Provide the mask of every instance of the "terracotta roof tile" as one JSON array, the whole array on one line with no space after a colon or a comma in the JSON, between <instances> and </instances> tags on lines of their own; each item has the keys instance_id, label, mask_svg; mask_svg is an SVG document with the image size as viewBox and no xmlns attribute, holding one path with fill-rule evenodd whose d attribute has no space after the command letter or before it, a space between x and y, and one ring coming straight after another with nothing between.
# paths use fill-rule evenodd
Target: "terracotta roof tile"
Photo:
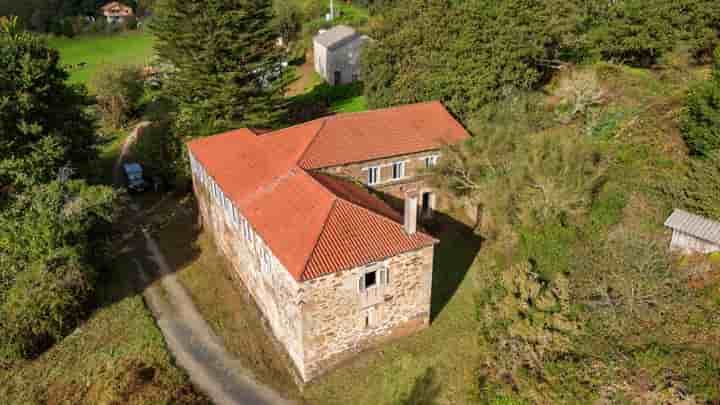
<instances>
[{"instance_id":1,"label":"terracotta roof tile","mask_svg":"<svg viewBox=\"0 0 720 405\"><path fill-rule=\"evenodd\" d=\"M192 153L265 242L296 280L302 281L365 264L433 244L436 240L421 232L409 235L404 231L401 215L361 186L339 178L305 170L332 165L411 153L438 148L442 143L455 142L469 136L439 103L421 104L371 112L335 116L260 135L246 128L192 141L188 145Z\"/></svg>"},{"instance_id":2,"label":"terracotta roof tile","mask_svg":"<svg viewBox=\"0 0 720 405\"><path fill-rule=\"evenodd\" d=\"M325 124L303 155L299 166L308 169L315 169L400 155L436 149L444 145L458 142L469 137L468 133L452 116L439 101L358 113L343 114L325 118Z\"/></svg>"}]
</instances>

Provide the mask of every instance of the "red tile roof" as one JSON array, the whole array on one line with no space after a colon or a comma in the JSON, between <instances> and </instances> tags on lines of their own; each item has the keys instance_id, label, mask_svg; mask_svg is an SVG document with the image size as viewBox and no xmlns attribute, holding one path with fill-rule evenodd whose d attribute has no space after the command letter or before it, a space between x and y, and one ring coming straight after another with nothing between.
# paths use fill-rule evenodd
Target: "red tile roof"
<instances>
[{"instance_id":1,"label":"red tile roof","mask_svg":"<svg viewBox=\"0 0 720 405\"><path fill-rule=\"evenodd\" d=\"M445 144L452 144L468 138L469 134L452 116L440 102L423 103L372 111L337 115L322 119L324 125L316 135L313 141L303 155L299 165L307 169L316 169L436 149Z\"/></svg>"},{"instance_id":2,"label":"red tile roof","mask_svg":"<svg viewBox=\"0 0 720 405\"><path fill-rule=\"evenodd\" d=\"M396 108L328 117L259 136L248 128L190 141L189 149L206 170L296 280L301 281L352 268L434 244L436 240L421 232L409 235L404 231L401 215L361 186L339 178L305 170L435 149L443 144L465 139L468 135L440 103L426 103Z\"/></svg>"}]
</instances>

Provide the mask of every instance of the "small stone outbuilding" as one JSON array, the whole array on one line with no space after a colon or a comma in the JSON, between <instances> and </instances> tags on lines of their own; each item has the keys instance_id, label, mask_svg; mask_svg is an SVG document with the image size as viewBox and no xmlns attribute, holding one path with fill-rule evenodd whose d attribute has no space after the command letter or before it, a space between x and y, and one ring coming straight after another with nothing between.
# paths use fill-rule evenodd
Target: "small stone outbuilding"
<instances>
[{"instance_id":1,"label":"small stone outbuilding","mask_svg":"<svg viewBox=\"0 0 720 405\"><path fill-rule=\"evenodd\" d=\"M438 101L360 113L335 115L273 132L263 132L241 129L189 142L194 189L204 226L213 236L218 249L231 265L231 275L248 289L266 319L275 337L285 347L301 378L309 381L356 353L386 340L413 333L429 326L435 241L417 222L420 213L429 214L437 200L433 191L424 181L424 168L437 164L443 144L459 142L470 136ZM385 198L399 203L389 205Z\"/></svg>"},{"instance_id":2,"label":"small stone outbuilding","mask_svg":"<svg viewBox=\"0 0 720 405\"><path fill-rule=\"evenodd\" d=\"M714 221L676 208L666 221L665 226L673 230L670 246L671 250L692 253L708 254L720 251L720 222Z\"/></svg>"},{"instance_id":3,"label":"small stone outbuilding","mask_svg":"<svg viewBox=\"0 0 720 405\"><path fill-rule=\"evenodd\" d=\"M326 31L322 31L313 39L314 59L315 71L331 85L347 84L360 80L361 68L361 52L369 37L360 34L352 28L344 25L338 25Z\"/></svg>"}]
</instances>

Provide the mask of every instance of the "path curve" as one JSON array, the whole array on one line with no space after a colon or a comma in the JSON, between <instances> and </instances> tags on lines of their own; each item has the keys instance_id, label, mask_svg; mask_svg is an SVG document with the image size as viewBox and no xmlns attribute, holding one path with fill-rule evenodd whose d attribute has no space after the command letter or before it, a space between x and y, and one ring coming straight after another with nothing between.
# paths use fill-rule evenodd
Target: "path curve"
<instances>
[{"instance_id":1,"label":"path curve","mask_svg":"<svg viewBox=\"0 0 720 405\"><path fill-rule=\"evenodd\" d=\"M178 363L188 374L192 382L217 404L245 404L249 405L278 404L292 404L277 392L255 380L250 372L224 348L222 341L212 330L199 312L185 289L178 280L155 240L147 230L143 229L142 233L145 240L145 250L135 252L150 259L157 267L159 282L149 284L152 279L140 260L133 259L143 285L150 285L143 292L144 299L154 316L169 349ZM132 144L149 123L143 122L138 125L127 139L115 165L114 174L114 183L119 184L122 180L120 167Z\"/></svg>"}]
</instances>

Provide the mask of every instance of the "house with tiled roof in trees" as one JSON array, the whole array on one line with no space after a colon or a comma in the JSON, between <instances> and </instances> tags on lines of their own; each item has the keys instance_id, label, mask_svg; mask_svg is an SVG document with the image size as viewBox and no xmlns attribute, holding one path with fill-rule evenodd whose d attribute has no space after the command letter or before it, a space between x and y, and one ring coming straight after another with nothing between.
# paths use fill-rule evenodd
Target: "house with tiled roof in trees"
<instances>
[{"instance_id":1,"label":"house with tiled roof in trees","mask_svg":"<svg viewBox=\"0 0 720 405\"><path fill-rule=\"evenodd\" d=\"M366 112L334 115L273 132L258 132L242 129L192 141L188 146L193 176L193 185L204 227L211 232L219 250L231 265L233 277L246 286L265 317L275 337L286 349L302 379L307 382L357 352L391 338L407 335L429 326L434 246L438 241L418 227L418 217L430 216L438 201L435 192L425 183L422 169L433 166L442 158L440 150L443 145L462 141L470 136L438 101Z\"/></svg>"},{"instance_id":2,"label":"house with tiled roof in trees","mask_svg":"<svg viewBox=\"0 0 720 405\"><path fill-rule=\"evenodd\" d=\"M101 7L101 13L106 19L108 23L112 24L125 22L129 18L134 16L133 10L131 7L116 1L113 1L108 3Z\"/></svg>"}]
</instances>

